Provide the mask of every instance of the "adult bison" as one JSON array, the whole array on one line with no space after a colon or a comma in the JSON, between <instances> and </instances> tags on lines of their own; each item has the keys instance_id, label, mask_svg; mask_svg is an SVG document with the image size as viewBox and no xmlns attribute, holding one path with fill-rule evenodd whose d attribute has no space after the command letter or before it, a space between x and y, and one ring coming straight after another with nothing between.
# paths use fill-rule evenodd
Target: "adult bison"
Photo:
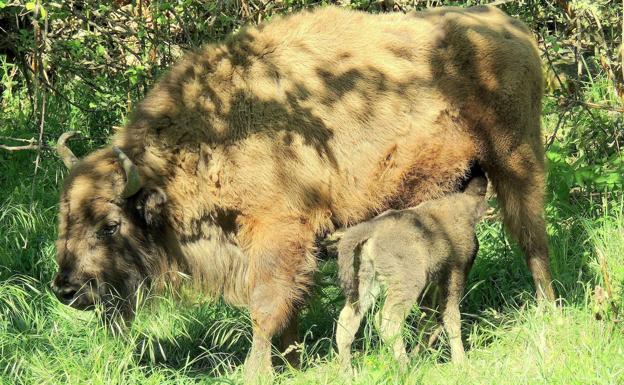
<instances>
[{"instance_id":1,"label":"adult bison","mask_svg":"<svg viewBox=\"0 0 624 385\"><path fill-rule=\"evenodd\" d=\"M208 292L223 293L227 300L249 306L253 325L253 343L245 366L248 374L270 369L270 342L288 323L308 289L315 267L314 238L339 226L363 221L388 208L403 208L457 189L471 164L477 161L493 181L506 224L523 248L540 297L553 298L543 211L544 165L540 132L541 70L535 43L526 27L493 8L437 9L420 13L373 15L329 7L277 19L260 27L243 29L220 44L207 46L181 60L154 86L109 147L96 151L74 165L64 184L60 205L58 251L59 272L52 285L60 301L85 310L100 301L130 318L133 294L142 282L152 282L178 271L190 274ZM76 160L68 153L67 164Z\"/></svg>"}]
</instances>

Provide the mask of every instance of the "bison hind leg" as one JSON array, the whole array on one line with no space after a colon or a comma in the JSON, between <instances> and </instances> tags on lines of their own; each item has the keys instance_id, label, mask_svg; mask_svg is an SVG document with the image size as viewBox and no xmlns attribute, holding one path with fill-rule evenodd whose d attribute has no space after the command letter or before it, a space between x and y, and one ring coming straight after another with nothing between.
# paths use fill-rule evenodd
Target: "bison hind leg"
<instances>
[{"instance_id":1,"label":"bison hind leg","mask_svg":"<svg viewBox=\"0 0 624 385\"><path fill-rule=\"evenodd\" d=\"M538 299L554 300L555 296L552 284L544 210L545 186L545 166L541 151L535 151L534 147L526 143L519 146L502 160L498 160L495 164L483 164L496 192L501 209L505 226L517 241L524 254L535 284Z\"/></svg>"}]
</instances>

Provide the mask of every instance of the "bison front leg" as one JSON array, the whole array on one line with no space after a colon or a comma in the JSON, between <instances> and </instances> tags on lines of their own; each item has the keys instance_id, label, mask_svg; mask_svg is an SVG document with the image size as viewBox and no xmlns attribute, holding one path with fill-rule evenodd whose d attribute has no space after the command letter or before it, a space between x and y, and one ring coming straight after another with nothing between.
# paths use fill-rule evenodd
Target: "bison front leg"
<instances>
[{"instance_id":1,"label":"bison front leg","mask_svg":"<svg viewBox=\"0 0 624 385\"><path fill-rule=\"evenodd\" d=\"M271 224L265 223L261 226L256 222L253 232L247 233L246 248L250 259L249 274L250 310L253 332L252 347L245 364L245 376L248 382L256 382L259 374L268 374L272 373L271 360L271 339L286 328L311 285L313 273L316 267L316 261L312 253L314 242L314 233L299 221L293 222L282 219Z\"/></svg>"}]
</instances>

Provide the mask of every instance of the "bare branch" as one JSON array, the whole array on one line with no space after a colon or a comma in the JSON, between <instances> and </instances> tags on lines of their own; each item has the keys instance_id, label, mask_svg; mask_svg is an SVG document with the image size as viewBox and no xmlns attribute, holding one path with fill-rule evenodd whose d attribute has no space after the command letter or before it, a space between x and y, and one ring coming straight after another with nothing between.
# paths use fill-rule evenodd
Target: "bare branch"
<instances>
[{"instance_id":1,"label":"bare branch","mask_svg":"<svg viewBox=\"0 0 624 385\"><path fill-rule=\"evenodd\" d=\"M30 150L38 150L42 147L37 144L32 144L20 146L9 146L1 144L0 145L0 149L13 152L15 151Z\"/></svg>"},{"instance_id":2,"label":"bare branch","mask_svg":"<svg viewBox=\"0 0 624 385\"><path fill-rule=\"evenodd\" d=\"M541 35L541 31L539 31L538 34L540 38L540 42L543 44L543 48L541 49L545 56L547 60L548 64L553 72L558 83L560 88L563 90L565 88L564 84L556 70L553 62L550 56L549 51L549 50L546 44L546 40L542 34Z\"/></svg>"},{"instance_id":3,"label":"bare branch","mask_svg":"<svg viewBox=\"0 0 624 385\"><path fill-rule=\"evenodd\" d=\"M35 73L33 69L29 67L27 67L29 71L33 74L34 78L38 83L39 86L43 85L47 89L53 92L57 96L64 100L69 104L79 109L84 112L96 112L105 111L102 109L93 109L82 106L76 103L71 100L60 91L49 83L46 79L41 78L37 73Z\"/></svg>"},{"instance_id":4,"label":"bare branch","mask_svg":"<svg viewBox=\"0 0 624 385\"><path fill-rule=\"evenodd\" d=\"M33 14L33 18L31 21L33 25L35 34L35 57L37 65L35 72L38 76L46 82L49 83L49 79L46 73L43 58L46 48L46 43L48 28L49 27L47 13L44 17L44 25L42 30L37 19L41 16L41 9L42 11L40 0L37 0ZM40 119L38 141L39 144L43 142L43 137L45 124L46 106L46 98L47 94L44 90L41 94L41 102ZM41 153L42 147L37 145L37 152L35 161L34 174L32 178L31 196L30 199L32 210L33 205L38 172L40 167Z\"/></svg>"},{"instance_id":5,"label":"bare branch","mask_svg":"<svg viewBox=\"0 0 624 385\"><path fill-rule=\"evenodd\" d=\"M560 113L558 120L554 129L551 135L548 139L545 148L547 152L551 146L556 138L559 129L567 119L569 115L570 107L571 109L572 104L570 104L565 110L562 115Z\"/></svg>"},{"instance_id":6,"label":"bare branch","mask_svg":"<svg viewBox=\"0 0 624 385\"><path fill-rule=\"evenodd\" d=\"M487 4L487 5L492 6L497 6L506 4L511 3L516 1L518 0L496 0L492 2Z\"/></svg>"},{"instance_id":7,"label":"bare branch","mask_svg":"<svg viewBox=\"0 0 624 385\"><path fill-rule=\"evenodd\" d=\"M0 139L5 140L21 142L25 143L29 143L31 144L36 143L35 139L34 138L28 139L20 138L16 138L4 136L0 136Z\"/></svg>"},{"instance_id":8,"label":"bare branch","mask_svg":"<svg viewBox=\"0 0 624 385\"><path fill-rule=\"evenodd\" d=\"M28 143L24 145L12 146L0 144L0 148L7 151L11 151L34 150L38 150L42 147L38 143L34 138L28 139L8 137L6 136L0 136L0 139L4 140Z\"/></svg>"},{"instance_id":9,"label":"bare branch","mask_svg":"<svg viewBox=\"0 0 624 385\"><path fill-rule=\"evenodd\" d=\"M562 96L548 95L544 96L557 100L558 104L563 105L578 105L589 108L621 113L624 113L624 107L615 106L607 103L596 103L583 101L576 98L567 98Z\"/></svg>"},{"instance_id":10,"label":"bare branch","mask_svg":"<svg viewBox=\"0 0 624 385\"><path fill-rule=\"evenodd\" d=\"M42 143L43 139L44 129L45 124L46 104L46 95L45 91L42 95L42 99L40 117L39 135L38 139L38 143ZM34 177L36 177L40 162L41 154L41 148L39 144L37 147L37 156L35 162L35 166Z\"/></svg>"},{"instance_id":11,"label":"bare branch","mask_svg":"<svg viewBox=\"0 0 624 385\"><path fill-rule=\"evenodd\" d=\"M580 101L575 101L575 103L583 105L590 108L597 109L605 110L609 111L614 112L624 113L624 107L619 107L610 105L593 103L591 102L586 102L582 101L578 100Z\"/></svg>"}]
</instances>

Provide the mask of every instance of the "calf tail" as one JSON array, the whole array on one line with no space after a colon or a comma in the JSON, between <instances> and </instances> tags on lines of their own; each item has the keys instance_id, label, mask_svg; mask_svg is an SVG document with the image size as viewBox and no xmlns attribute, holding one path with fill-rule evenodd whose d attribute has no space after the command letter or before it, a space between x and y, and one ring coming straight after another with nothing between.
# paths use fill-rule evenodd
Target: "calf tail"
<instances>
[{"instance_id":1,"label":"calf tail","mask_svg":"<svg viewBox=\"0 0 624 385\"><path fill-rule=\"evenodd\" d=\"M361 263L361 250L363 246L370 237L369 225L361 224L347 230L341 239L338 244L338 273L340 285L347 300L354 304L358 302L359 274Z\"/></svg>"}]
</instances>

